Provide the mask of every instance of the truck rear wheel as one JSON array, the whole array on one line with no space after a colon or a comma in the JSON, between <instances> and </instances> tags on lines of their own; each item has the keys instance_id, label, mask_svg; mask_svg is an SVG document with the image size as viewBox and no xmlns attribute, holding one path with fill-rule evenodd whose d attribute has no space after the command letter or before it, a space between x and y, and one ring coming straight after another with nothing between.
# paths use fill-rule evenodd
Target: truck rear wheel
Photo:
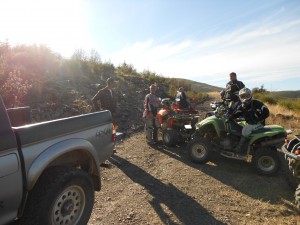
<instances>
[{"instance_id":1,"label":"truck rear wheel","mask_svg":"<svg viewBox=\"0 0 300 225\"><path fill-rule=\"evenodd\" d=\"M280 160L277 151L270 148L258 148L254 153L252 159L252 163L254 167L257 172L258 173L262 175L273 175L277 173L280 167Z\"/></svg>"},{"instance_id":2,"label":"truck rear wheel","mask_svg":"<svg viewBox=\"0 0 300 225\"><path fill-rule=\"evenodd\" d=\"M198 163L203 163L203 164L209 161L211 156L211 145L205 138L201 137L195 137L188 143L187 147L191 161Z\"/></svg>"},{"instance_id":3,"label":"truck rear wheel","mask_svg":"<svg viewBox=\"0 0 300 225\"><path fill-rule=\"evenodd\" d=\"M75 225L87 224L92 211L94 200L94 190L92 181L89 175L85 172L79 169L64 167L51 167L53 168L48 168L39 180L33 190L29 193L28 200L25 210L24 215L21 219L21 224L48 225L73 224Z\"/></svg>"},{"instance_id":4,"label":"truck rear wheel","mask_svg":"<svg viewBox=\"0 0 300 225\"><path fill-rule=\"evenodd\" d=\"M176 145L178 142L178 136L177 132L173 129L167 129L163 131L163 143L167 146L172 147L176 146Z\"/></svg>"}]
</instances>

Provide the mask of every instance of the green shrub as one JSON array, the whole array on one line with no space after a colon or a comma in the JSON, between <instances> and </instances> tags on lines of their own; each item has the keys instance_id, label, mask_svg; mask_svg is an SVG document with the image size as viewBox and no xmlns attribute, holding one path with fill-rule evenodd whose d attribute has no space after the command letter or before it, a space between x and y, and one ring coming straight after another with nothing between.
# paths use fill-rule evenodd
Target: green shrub
<instances>
[{"instance_id":1,"label":"green shrub","mask_svg":"<svg viewBox=\"0 0 300 225\"><path fill-rule=\"evenodd\" d=\"M296 112L300 112L300 98L296 99L280 99L278 103L281 106L290 110L292 110Z\"/></svg>"},{"instance_id":2,"label":"green shrub","mask_svg":"<svg viewBox=\"0 0 300 225\"><path fill-rule=\"evenodd\" d=\"M259 100L265 103L268 103L273 105L277 104L277 99L273 96L271 94L263 93L255 93L254 96L254 98Z\"/></svg>"}]
</instances>

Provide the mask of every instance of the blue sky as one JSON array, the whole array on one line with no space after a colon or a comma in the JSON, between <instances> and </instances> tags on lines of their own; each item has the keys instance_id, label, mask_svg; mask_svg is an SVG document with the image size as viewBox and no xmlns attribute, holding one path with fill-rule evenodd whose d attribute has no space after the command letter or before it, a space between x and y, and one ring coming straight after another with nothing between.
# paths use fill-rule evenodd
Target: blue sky
<instances>
[{"instance_id":1,"label":"blue sky","mask_svg":"<svg viewBox=\"0 0 300 225\"><path fill-rule=\"evenodd\" d=\"M131 64L140 72L144 70L149 70L168 77L180 77L218 86L223 87L228 80L228 74L233 71L238 74L238 79L242 80L249 88L258 87L262 85L269 90L275 91L284 90L300 90L300 0L280 0L266 1L262 0L240 1L167 0L84 0L54 0L50 1L26 0L2 0L0 4L0 41L8 40L12 44L35 43L46 44L54 51L59 53L66 57L70 57L76 49L83 49L88 53L93 49L100 54L102 61L109 61L117 66L124 62Z\"/></svg>"}]
</instances>

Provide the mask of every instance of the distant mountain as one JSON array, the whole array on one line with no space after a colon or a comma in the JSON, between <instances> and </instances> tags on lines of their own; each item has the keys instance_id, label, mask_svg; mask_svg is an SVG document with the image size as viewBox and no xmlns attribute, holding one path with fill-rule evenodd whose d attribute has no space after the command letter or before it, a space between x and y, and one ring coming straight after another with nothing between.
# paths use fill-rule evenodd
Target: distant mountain
<instances>
[{"instance_id":1,"label":"distant mountain","mask_svg":"<svg viewBox=\"0 0 300 225\"><path fill-rule=\"evenodd\" d=\"M300 98L300 90L296 91L282 91L272 92L273 95L277 97L290 98Z\"/></svg>"},{"instance_id":2,"label":"distant mountain","mask_svg":"<svg viewBox=\"0 0 300 225\"><path fill-rule=\"evenodd\" d=\"M186 84L190 85L192 91L201 92L219 92L224 89L216 86L213 86L208 84L194 81L186 79L176 78L181 83L181 82ZM178 85L179 87L180 85L180 84Z\"/></svg>"}]
</instances>

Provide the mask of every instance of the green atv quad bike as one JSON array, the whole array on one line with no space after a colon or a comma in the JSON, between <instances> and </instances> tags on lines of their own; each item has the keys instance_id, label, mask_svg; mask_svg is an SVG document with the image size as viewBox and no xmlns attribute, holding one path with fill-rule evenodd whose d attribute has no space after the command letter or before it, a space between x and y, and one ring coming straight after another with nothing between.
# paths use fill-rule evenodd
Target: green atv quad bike
<instances>
[{"instance_id":1,"label":"green atv quad bike","mask_svg":"<svg viewBox=\"0 0 300 225\"><path fill-rule=\"evenodd\" d=\"M198 163L207 163L215 153L221 154L222 156L239 160L247 160L249 156L252 156L251 162L258 173L262 175L273 175L280 169L280 162L279 153L277 152L277 148L282 146L287 135L287 131L283 127L276 125L264 126L263 128L259 129L252 133L248 141L242 146L243 151L239 153L234 152L233 150L238 144L242 134L242 129L245 124L245 121L229 120L229 111L227 107L223 105L216 110L215 115L206 118L196 124L196 130L188 144L187 147L191 161Z\"/></svg>"},{"instance_id":2,"label":"green atv quad bike","mask_svg":"<svg viewBox=\"0 0 300 225\"><path fill-rule=\"evenodd\" d=\"M281 151L285 154L285 158L288 162L289 168L294 177L294 182L292 182L295 190L295 202L296 206L300 211L300 135L296 135L295 138L286 141L286 143L282 146Z\"/></svg>"}]
</instances>

